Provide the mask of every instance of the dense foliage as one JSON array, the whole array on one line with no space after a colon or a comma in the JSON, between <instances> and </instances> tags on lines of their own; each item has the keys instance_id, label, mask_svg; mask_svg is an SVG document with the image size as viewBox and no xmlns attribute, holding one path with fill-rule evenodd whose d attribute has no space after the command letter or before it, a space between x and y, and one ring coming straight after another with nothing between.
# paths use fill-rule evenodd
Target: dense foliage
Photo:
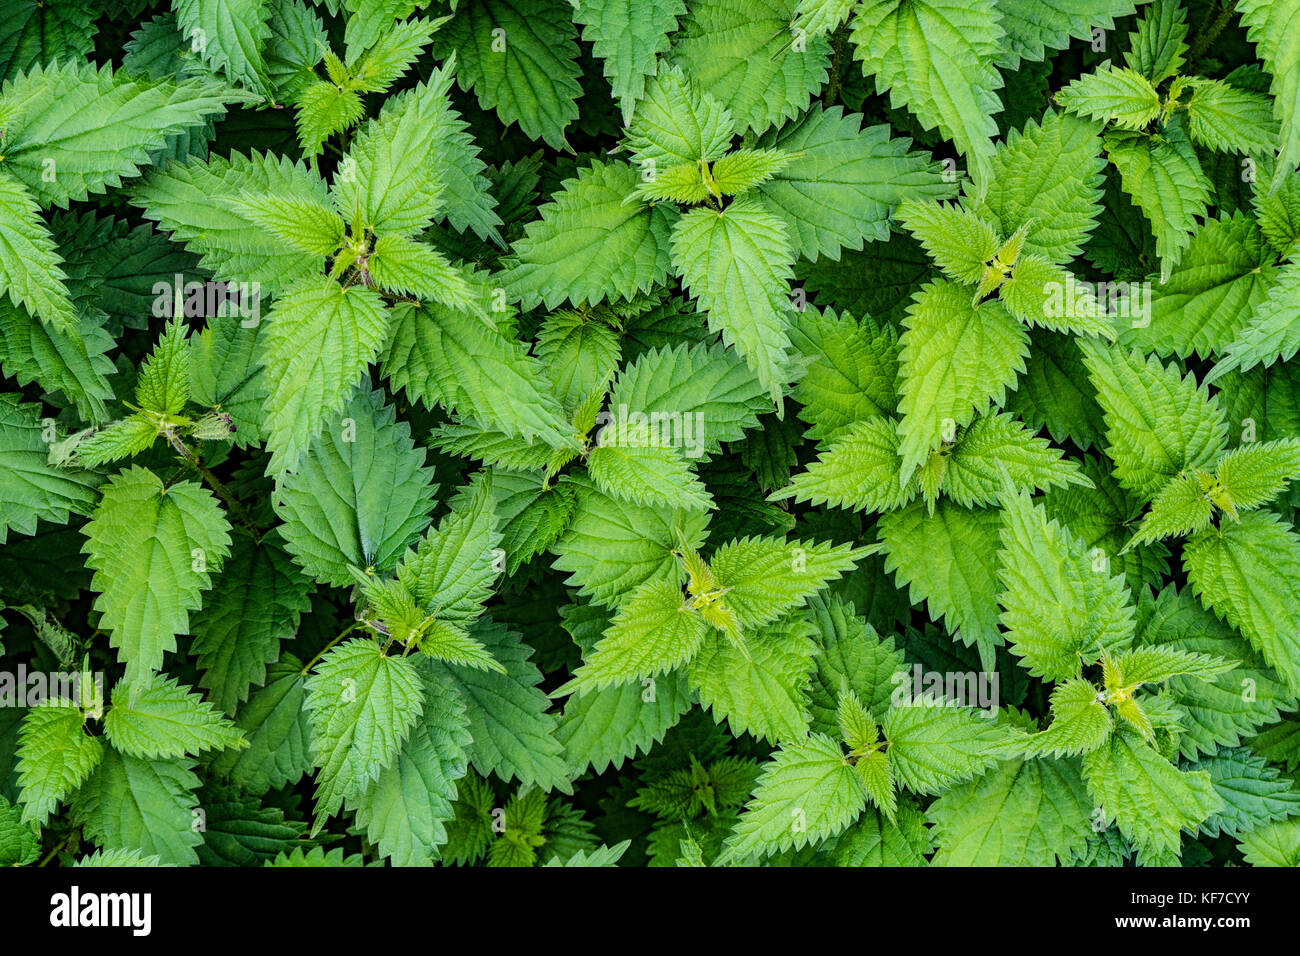
<instances>
[{"instance_id":1,"label":"dense foliage","mask_svg":"<svg viewBox=\"0 0 1300 956\"><path fill-rule=\"evenodd\" d=\"M1297 0L82 0L0 0L0 863L102 865L1298 865L1300 847L1300 493L1300 12Z\"/></svg>"}]
</instances>

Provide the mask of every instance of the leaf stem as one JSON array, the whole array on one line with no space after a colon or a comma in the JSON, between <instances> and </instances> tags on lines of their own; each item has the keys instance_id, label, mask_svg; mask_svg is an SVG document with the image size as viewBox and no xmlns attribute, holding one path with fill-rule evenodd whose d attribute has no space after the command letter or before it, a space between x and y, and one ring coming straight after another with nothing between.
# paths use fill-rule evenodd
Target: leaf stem
<instances>
[{"instance_id":1,"label":"leaf stem","mask_svg":"<svg viewBox=\"0 0 1300 956\"><path fill-rule=\"evenodd\" d=\"M256 542L260 542L262 532L247 510L230 492L211 470L204 465L198 455L171 429L166 429L165 433L170 444L190 467L197 472L226 505L239 521L253 536Z\"/></svg>"},{"instance_id":2,"label":"leaf stem","mask_svg":"<svg viewBox=\"0 0 1300 956\"><path fill-rule=\"evenodd\" d=\"M66 847L72 835L68 834L38 863L38 867L44 867L54 858L59 851Z\"/></svg>"},{"instance_id":3,"label":"leaf stem","mask_svg":"<svg viewBox=\"0 0 1300 956\"><path fill-rule=\"evenodd\" d=\"M333 647L346 636L360 626L360 622L356 622L346 628L317 653L301 670L302 675L307 675L313 666Z\"/></svg>"},{"instance_id":4,"label":"leaf stem","mask_svg":"<svg viewBox=\"0 0 1300 956\"><path fill-rule=\"evenodd\" d=\"M832 60L829 79L823 99L824 108L829 108L835 105L840 95L841 87L842 56L846 37L846 30L842 27L837 29L832 40Z\"/></svg>"},{"instance_id":5,"label":"leaf stem","mask_svg":"<svg viewBox=\"0 0 1300 956\"><path fill-rule=\"evenodd\" d=\"M1236 9L1237 0L1230 0L1227 4L1220 8L1217 16L1211 23L1211 18L1214 14L1215 5L1211 5L1207 10L1206 14L1189 49L1188 61L1199 60L1227 25Z\"/></svg>"}]
</instances>

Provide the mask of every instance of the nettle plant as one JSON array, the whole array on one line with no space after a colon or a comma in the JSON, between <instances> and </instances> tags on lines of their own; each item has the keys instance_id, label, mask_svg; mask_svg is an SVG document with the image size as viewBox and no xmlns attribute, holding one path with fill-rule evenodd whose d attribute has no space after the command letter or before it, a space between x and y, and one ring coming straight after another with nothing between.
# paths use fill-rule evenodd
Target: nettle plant
<instances>
[{"instance_id":1,"label":"nettle plant","mask_svg":"<svg viewBox=\"0 0 1300 956\"><path fill-rule=\"evenodd\" d=\"M3 864L277 866L608 866L1295 865L1300 863L1300 365L1300 4L1295 0L1086 0L1058 7L1017 0L100 0L76 5L0 0L0 859Z\"/></svg>"}]
</instances>

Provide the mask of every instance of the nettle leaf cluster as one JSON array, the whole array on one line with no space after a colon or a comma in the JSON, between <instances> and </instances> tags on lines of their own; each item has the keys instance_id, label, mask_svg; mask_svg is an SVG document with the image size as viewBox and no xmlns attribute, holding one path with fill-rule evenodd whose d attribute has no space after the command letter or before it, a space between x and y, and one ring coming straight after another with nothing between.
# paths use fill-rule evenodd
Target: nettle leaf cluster
<instances>
[{"instance_id":1,"label":"nettle leaf cluster","mask_svg":"<svg viewBox=\"0 0 1300 956\"><path fill-rule=\"evenodd\" d=\"M1300 3L1295 0L565 0L0 0L0 863L102 866L1300 865L1300 257Z\"/></svg>"}]
</instances>

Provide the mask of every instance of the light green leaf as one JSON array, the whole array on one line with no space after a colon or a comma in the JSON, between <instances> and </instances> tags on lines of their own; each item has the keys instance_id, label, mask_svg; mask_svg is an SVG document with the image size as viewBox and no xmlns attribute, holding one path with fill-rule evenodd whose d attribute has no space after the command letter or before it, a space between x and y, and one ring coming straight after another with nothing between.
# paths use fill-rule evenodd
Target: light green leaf
<instances>
[{"instance_id":1,"label":"light green leaf","mask_svg":"<svg viewBox=\"0 0 1300 956\"><path fill-rule=\"evenodd\" d=\"M125 682L142 688L162 665L164 652L176 650L175 635L190 632L189 614L202 604L202 592L211 586L211 573L218 571L230 548L229 525L214 495L193 481L182 481L167 487L149 470L134 466L111 478L90 522L84 526L86 565L96 571L90 586L98 593L94 607L101 613L100 626L106 630L126 669Z\"/></svg>"},{"instance_id":2,"label":"light green leaf","mask_svg":"<svg viewBox=\"0 0 1300 956\"><path fill-rule=\"evenodd\" d=\"M358 800L396 757L413 726L419 720L424 702L424 688L410 658L385 656L379 644L366 638L351 638L327 652L306 683L304 705L311 725L311 746L318 772L315 787L317 827L340 808L344 800Z\"/></svg>"},{"instance_id":3,"label":"light green leaf","mask_svg":"<svg viewBox=\"0 0 1300 956\"><path fill-rule=\"evenodd\" d=\"M111 706L104 717L104 728L110 744L122 753L145 758L171 758L196 754L209 749L241 748L248 745L242 734L209 703L173 678L156 677L147 687L135 688L121 681L113 690Z\"/></svg>"}]
</instances>

